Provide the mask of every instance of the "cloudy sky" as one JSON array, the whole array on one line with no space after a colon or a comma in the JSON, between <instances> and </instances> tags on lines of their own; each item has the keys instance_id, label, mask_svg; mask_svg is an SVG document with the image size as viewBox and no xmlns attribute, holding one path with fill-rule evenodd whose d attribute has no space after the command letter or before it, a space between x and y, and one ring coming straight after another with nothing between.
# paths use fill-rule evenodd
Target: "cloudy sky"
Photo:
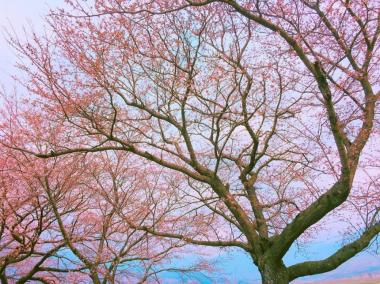
<instances>
[{"instance_id":1,"label":"cloudy sky","mask_svg":"<svg viewBox=\"0 0 380 284\"><path fill-rule=\"evenodd\" d=\"M37 31L43 31L43 19L49 8L53 8L63 4L64 0L0 0L0 24L1 28L0 47L0 83L8 91L15 85L9 77L13 74L18 74L14 65L16 58L15 54L6 42L6 31L15 32L21 37L24 35L23 28L30 29L31 26ZM259 282L260 277L257 270L253 266L249 257L242 252L238 251L232 251L228 252L221 252L210 257L217 260L218 266L220 273L218 275L234 283L246 283ZM367 253L361 253L343 265L335 271L313 277L306 278L299 281L310 283L310 281L316 283L322 280L343 278L360 277L376 277L380 275L380 256ZM340 246L340 242L334 241L334 237L324 232L317 238L327 241L311 243L300 251L293 247L288 253L285 260L286 264L292 264L300 261L321 259L328 256L336 250ZM175 275L168 274L167 277L172 278L174 282L178 282ZM205 279L203 283L209 283Z\"/></svg>"}]
</instances>

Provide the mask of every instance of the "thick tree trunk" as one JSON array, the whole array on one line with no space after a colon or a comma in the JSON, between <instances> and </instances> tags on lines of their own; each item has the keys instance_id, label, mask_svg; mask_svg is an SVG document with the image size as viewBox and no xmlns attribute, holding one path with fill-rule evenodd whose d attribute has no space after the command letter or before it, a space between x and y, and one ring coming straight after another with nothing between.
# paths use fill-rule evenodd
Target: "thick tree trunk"
<instances>
[{"instance_id":1,"label":"thick tree trunk","mask_svg":"<svg viewBox=\"0 0 380 284\"><path fill-rule=\"evenodd\" d=\"M288 272L285 266L282 261L278 262L273 261L269 261L267 260L262 265L261 264L259 268L262 278L262 283L265 284L288 284L289 282L289 277Z\"/></svg>"}]
</instances>

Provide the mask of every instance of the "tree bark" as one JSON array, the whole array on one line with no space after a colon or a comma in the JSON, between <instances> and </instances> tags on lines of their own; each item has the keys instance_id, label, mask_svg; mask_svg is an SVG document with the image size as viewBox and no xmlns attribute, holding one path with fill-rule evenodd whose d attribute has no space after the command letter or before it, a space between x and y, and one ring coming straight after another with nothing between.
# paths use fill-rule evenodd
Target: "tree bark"
<instances>
[{"instance_id":1,"label":"tree bark","mask_svg":"<svg viewBox=\"0 0 380 284\"><path fill-rule=\"evenodd\" d=\"M259 269L262 279L262 283L265 284L288 284L289 282L289 276L288 271L284 264L280 259L280 261L270 260L267 259L262 261L262 264L259 264Z\"/></svg>"}]
</instances>

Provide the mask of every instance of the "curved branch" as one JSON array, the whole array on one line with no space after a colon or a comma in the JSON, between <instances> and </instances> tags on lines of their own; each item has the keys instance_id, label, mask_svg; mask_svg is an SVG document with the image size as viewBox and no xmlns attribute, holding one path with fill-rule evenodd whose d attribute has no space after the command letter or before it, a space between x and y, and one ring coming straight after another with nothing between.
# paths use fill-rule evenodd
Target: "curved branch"
<instances>
[{"instance_id":1,"label":"curved branch","mask_svg":"<svg viewBox=\"0 0 380 284\"><path fill-rule=\"evenodd\" d=\"M343 263L350 259L363 250L368 247L374 237L380 233L380 222L365 231L361 237L355 241L342 247L335 253L329 257L323 260L317 261L309 261L297 264L289 267L289 279L292 280L302 276L318 274L330 271L335 269Z\"/></svg>"}]
</instances>

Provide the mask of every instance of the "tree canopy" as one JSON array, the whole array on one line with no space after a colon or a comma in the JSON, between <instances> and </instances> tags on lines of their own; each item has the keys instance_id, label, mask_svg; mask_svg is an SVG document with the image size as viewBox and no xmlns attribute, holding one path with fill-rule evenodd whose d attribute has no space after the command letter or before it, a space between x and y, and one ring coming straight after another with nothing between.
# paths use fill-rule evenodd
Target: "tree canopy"
<instances>
[{"instance_id":1,"label":"tree canopy","mask_svg":"<svg viewBox=\"0 0 380 284\"><path fill-rule=\"evenodd\" d=\"M9 276L7 268L28 258L40 262L25 276L16 277L19 282L35 279L46 282L45 271L53 278L69 269L59 264L45 268L42 264L64 247L76 257L78 275L87 274L94 283L115 283L134 280L140 268L144 267L139 279L143 282L158 276L169 260L186 245L241 248L249 254L261 273L263 283L287 283L299 277L331 271L369 246L380 232L379 139L379 63L380 7L378 1L247 0L243 1L221 0L133 1L100 0L96 1L68 1L68 8L53 10L47 18L49 29L45 35L32 34L25 40L12 36L9 41L22 57L19 67L27 77L18 81L26 92L19 101L7 96L1 120L2 164L2 231L7 237L0 242L0 274L4 283ZM332 218L349 221L344 245L326 259L302 262L288 267L282 261L292 244L301 239L322 238L322 229L329 226ZM188 270L211 269L209 264L200 263ZM19 226L24 231L22 242L15 230ZM21 196L16 205L9 200ZM138 261L139 269L131 267Z\"/></svg>"}]
</instances>

